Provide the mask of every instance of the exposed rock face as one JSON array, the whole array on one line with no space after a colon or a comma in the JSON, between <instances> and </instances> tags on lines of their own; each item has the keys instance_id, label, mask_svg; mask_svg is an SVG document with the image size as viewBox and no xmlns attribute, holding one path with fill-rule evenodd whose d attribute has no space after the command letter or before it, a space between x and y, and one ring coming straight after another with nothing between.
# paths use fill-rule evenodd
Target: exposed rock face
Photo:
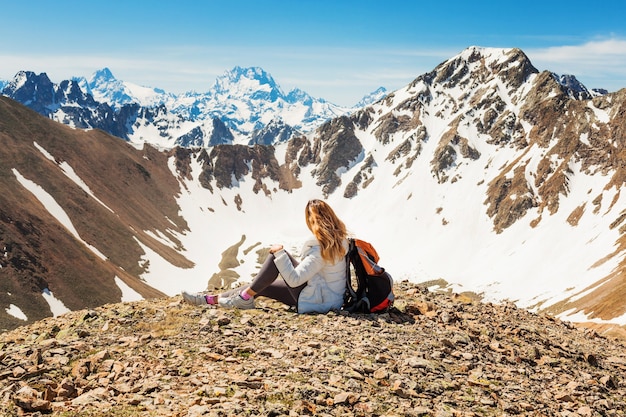
<instances>
[{"instance_id":1,"label":"exposed rock face","mask_svg":"<svg viewBox=\"0 0 626 417\"><path fill-rule=\"evenodd\" d=\"M493 218L496 231L501 232L526 214L528 210L536 206L536 204L532 190L525 181L525 177L524 166L515 168L512 179L508 177L509 172L505 172L489 183L490 197L484 202L488 205L487 214Z\"/></svg>"},{"instance_id":2,"label":"exposed rock face","mask_svg":"<svg viewBox=\"0 0 626 417\"><path fill-rule=\"evenodd\" d=\"M432 162L431 160L432 171L436 176L439 182L444 182L448 180L446 173L457 163L457 155L461 154L460 157L472 160L476 160L480 158L480 153L468 143L468 139L460 136L456 127L454 127L443 135L437 147Z\"/></svg>"},{"instance_id":3,"label":"exposed rock face","mask_svg":"<svg viewBox=\"0 0 626 417\"><path fill-rule=\"evenodd\" d=\"M313 174L317 179L316 184L322 188L322 192L327 196L335 191L335 189L341 185L341 181L338 171L344 169L355 163L363 151L363 147L354 133L354 126L349 117L340 117L320 127L317 138L319 145L315 144L318 151L316 155L320 160Z\"/></svg>"},{"instance_id":4,"label":"exposed rock face","mask_svg":"<svg viewBox=\"0 0 626 417\"><path fill-rule=\"evenodd\" d=\"M232 143L234 137L231 131L227 127L221 120L217 118L213 118L212 123L213 127L210 138L208 142L208 146L214 146L220 144L227 144Z\"/></svg>"},{"instance_id":5,"label":"exposed rock face","mask_svg":"<svg viewBox=\"0 0 626 417\"><path fill-rule=\"evenodd\" d=\"M358 172L350 183L348 183L345 189L344 196L346 198L351 198L357 195L359 187L366 188L369 183L373 178L372 174L375 162L371 154L366 159Z\"/></svg>"},{"instance_id":6,"label":"exposed rock face","mask_svg":"<svg viewBox=\"0 0 626 417\"><path fill-rule=\"evenodd\" d=\"M355 416L383 415L424 416L483 415L536 415L623 416L626 409L626 345L621 341L600 337L594 330L581 330L544 315L534 315L513 306L482 304L465 295L433 292L401 282L396 285L397 306L388 313L376 315L350 315L342 312L323 315L299 315L263 298L256 299L259 309L242 312L184 305L179 297L112 305L70 313L0 335L0 405L7 415L161 415L196 416L250 415L332 415Z\"/></svg>"},{"instance_id":7,"label":"exposed rock face","mask_svg":"<svg viewBox=\"0 0 626 417\"><path fill-rule=\"evenodd\" d=\"M290 126L286 124L281 120L273 120L262 128L257 130L252 133L249 145L257 144L264 145L272 145L278 143L287 141L298 134L298 132Z\"/></svg>"},{"instance_id":8,"label":"exposed rock face","mask_svg":"<svg viewBox=\"0 0 626 417\"><path fill-rule=\"evenodd\" d=\"M255 191L259 191L262 186L261 179L266 176L278 182L279 176L279 169L277 161L273 157L273 153L271 148L257 146L252 148L243 146L221 146L213 148L209 154L210 159L212 160L213 172L218 187L232 186L232 180L238 181L249 174L256 182ZM207 175L210 177L211 173L207 171ZM250 162L250 168L247 166Z\"/></svg>"},{"instance_id":9,"label":"exposed rock face","mask_svg":"<svg viewBox=\"0 0 626 417\"><path fill-rule=\"evenodd\" d=\"M79 128L94 128L101 129L120 138L127 138L127 128L137 116L138 106L133 104L125 106L117 112L107 104L95 101L91 95L83 92L76 81L62 81L59 85L53 84L45 73L38 75L29 71L20 71L15 78L4 87L1 93L27 106L41 114L65 124Z\"/></svg>"}]
</instances>

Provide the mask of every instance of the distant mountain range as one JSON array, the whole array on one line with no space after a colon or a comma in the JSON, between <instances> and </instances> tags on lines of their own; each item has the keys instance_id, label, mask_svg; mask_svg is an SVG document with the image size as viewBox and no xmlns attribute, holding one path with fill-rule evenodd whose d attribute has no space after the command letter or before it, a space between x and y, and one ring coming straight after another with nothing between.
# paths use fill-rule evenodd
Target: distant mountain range
<instances>
[{"instance_id":1,"label":"distant mountain range","mask_svg":"<svg viewBox=\"0 0 626 417\"><path fill-rule=\"evenodd\" d=\"M218 95L232 101L232 115L241 113L235 97L246 97L259 108L273 108L272 103L288 104L287 96L256 79L263 73L257 69L240 70L218 81L206 100L195 100L197 112L175 113L168 101L150 104L136 102L104 103L104 93L88 92L75 79L54 84L43 74L22 73L6 85L0 98L0 295L0 328L11 328L35 319L101 304L225 286L252 278L268 244L281 243L296 255L307 233L302 209L310 198L324 198L336 209L353 234L376 245L382 264L396 280L408 280L461 293L472 292L491 302L514 301L518 306L597 326L626 326L626 89L607 94L588 90L573 78L537 70L522 50L470 47L375 102L322 122L313 131L283 136L279 133L294 128L285 118L258 119L260 130L234 129L226 116L199 118ZM120 133L117 137L95 128L98 123ZM157 97L158 91L143 96Z\"/></svg>"},{"instance_id":2,"label":"distant mountain range","mask_svg":"<svg viewBox=\"0 0 626 417\"><path fill-rule=\"evenodd\" d=\"M321 99L316 99L297 88L285 94L271 76L262 69L236 67L217 79L210 90L204 93L188 92L177 96L157 88L149 88L116 79L108 68L97 71L90 79L78 77L55 84L45 75L22 70L10 81L4 82L0 89L1 93L26 105L49 118L79 128L98 128L137 145L149 143L163 148L205 146L239 143L243 144L266 143L286 140L295 135L311 131L326 121L338 116L349 114L356 109L385 97L386 90L382 87L366 96L353 108L340 107Z\"/></svg>"}]
</instances>

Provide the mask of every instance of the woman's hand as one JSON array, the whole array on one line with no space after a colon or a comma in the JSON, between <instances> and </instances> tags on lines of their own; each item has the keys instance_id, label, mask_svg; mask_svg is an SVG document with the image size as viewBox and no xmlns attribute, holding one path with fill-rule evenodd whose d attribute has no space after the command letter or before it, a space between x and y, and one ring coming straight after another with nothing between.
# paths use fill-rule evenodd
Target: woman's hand
<instances>
[{"instance_id":1,"label":"woman's hand","mask_svg":"<svg viewBox=\"0 0 626 417\"><path fill-rule=\"evenodd\" d=\"M273 244L270 248L269 252L272 254L274 254L279 251L283 249L283 245L277 244Z\"/></svg>"}]
</instances>

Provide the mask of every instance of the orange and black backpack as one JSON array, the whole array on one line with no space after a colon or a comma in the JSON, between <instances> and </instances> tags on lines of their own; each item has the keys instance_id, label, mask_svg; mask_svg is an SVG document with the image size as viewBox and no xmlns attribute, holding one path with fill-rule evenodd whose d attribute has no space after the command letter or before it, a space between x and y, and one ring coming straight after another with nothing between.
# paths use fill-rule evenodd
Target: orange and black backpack
<instances>
[{"instance_id":1,"label":"orange and black backpack","mask_svg":"<svg viewBox=\"0 0 626 417\"><path fill-rule=\"evenodd\" d=\"M362 240L349 238L349 251L346 256L346 277L347 283L343 309L353 313L364 313L385 312L392 306L395 297L393 291L393 280L391 276L385 269L378 265L379 257L373 246L369 243Z\"/></svg>"}]
</instances>

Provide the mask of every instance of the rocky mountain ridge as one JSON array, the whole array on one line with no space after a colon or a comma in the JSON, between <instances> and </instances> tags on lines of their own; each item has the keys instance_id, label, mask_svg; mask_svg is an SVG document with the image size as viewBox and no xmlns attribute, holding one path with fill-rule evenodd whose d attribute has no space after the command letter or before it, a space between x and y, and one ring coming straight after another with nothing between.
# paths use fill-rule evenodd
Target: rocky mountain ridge
<instances>
[{"instance_id":1,"label":"rocky mountain ridge","mask_svg":"<svg viewBox=\"0 0 626 417\"><path fill-rule=\"evenodd\" d=\"M624 90L609 96L599 96L577 89L575 94L548 72L539 73L520 50L503 51L469 48L457 57L442 64L432 72L419 77L405 89L391 94L384 100L351 116L354 132L364 131L383 144L396 140L385 160L392 160L397 168L393 175L398 178L415 177L412 165L421 154L430 159L430 174L441 184L466 182L464 176L472 177L473 184L484 188L486 211L496 233L503 233L530 213L536 217L528 225L537 229L541 221L559 211L559 205L573 193L572 184L585 178L595 177L582 192L595 195L596 214L603 208L603 217L611 213L612 220L607 222L610 229L620 228L615 243L621 248L624 241L624 212L617 203L623 183L622 165L624 134L624 123L621 116L624 106ZM623 263L619 263L600 287L607 285L604 289L587 289L586 302L594 303L600 291L606 296L624 281ZM566 218L571 227L576 227L585 210L587 197L582 197ZM620 298L611 302L603 301L604 309L623 314L626 307ZM355 196L361 186L351 182L345 189L350 196ZM612 155L609 159L597 158L601 155ZM496 173L490 175L493 163ZM364 162L374 153L364 156Z\"/></svg>"},{"instance_id":2,"label":"rocky mountain ridge","mask_svg":"<svg viewBox=\"0 0 626 417\"><path fill-rule=\"evenodd\" d=\"M583 323L593 323L599 331L619 330L626 315L625 292L623 167L625 90L603 96L579 96L548 72L538 72L522 51L474 47L466 50L373 105L325 123L314 132L271 145L218 145L210 147L159 149L147 145L139 149L96 130L78 131L44 118L5 97L0 100L0 165L2 246L5 254L1 261L4 289L0 292L2 328L9 329L56 313L41 292L50 291L69 311L135 297L171 296L183 289L224 286L251 278L259 263L261 247L279 240L292 246L305 202L314 195L327 198L355 233L375 243L393 277L417 282L444 279L454 291L474 291L489 301L509 300L533 311L547 312ZM63 209L75 228L74 235L42 201L41 189Z\"/></svg>"},{"instance_id":3,"label":"rocky mountain ridge","mask_svg":"<svg viewBox=\"0 0 626 417\"><path fill-rule=\"evenodd\" d=\"M626 346L621 341L604 338L592 330L577 329L550 316L531 314L510 304L498 305L480 303L462 294L434 291L405 282L396 284L397 306L385 314L359 315L332 312L326 315L299 315L261 297L256 310L236 311L186 305L178 297L109 305L50 318L0 335L0 402L5 416L31 415L148 416L300 415L341 416L420 416L427 417L527 415L625 416L626 404Z\"/></svg>"}]
</instances>

